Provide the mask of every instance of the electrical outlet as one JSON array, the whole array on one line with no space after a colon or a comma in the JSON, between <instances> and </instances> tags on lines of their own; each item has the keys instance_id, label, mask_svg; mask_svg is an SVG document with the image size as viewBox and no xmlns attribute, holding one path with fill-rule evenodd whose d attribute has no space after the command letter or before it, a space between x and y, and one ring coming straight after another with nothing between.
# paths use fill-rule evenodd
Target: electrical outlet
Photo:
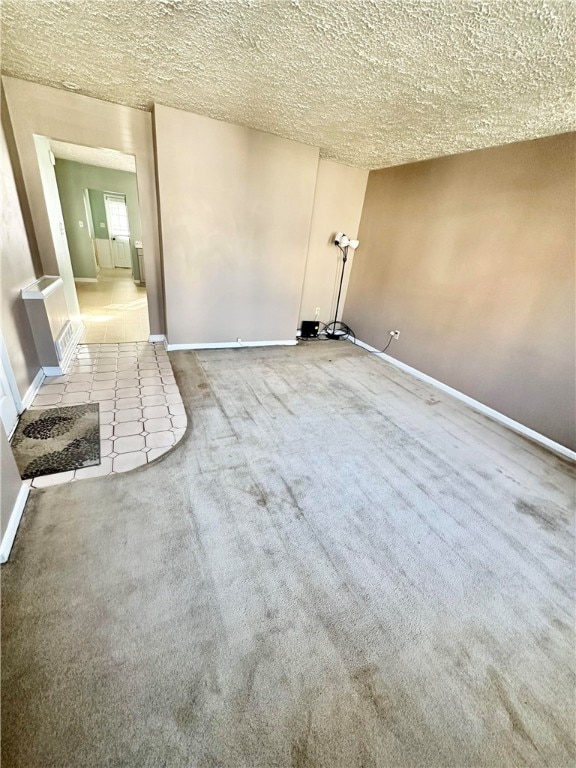
<instances>
[{"instance_id":1,"label":"electrical outlet","mask_svg":"<svg viewBox=\"0 0 576 768\"><path fill-rule=\"evenodd\" d=\"M240 343L238 344L242 343L242 339L239 337L237 337L237 343Z\"/></svg>"},{"instance_id":2,"label":"electrical outlet","mask_svg":"<svg viewBox=\"0 0 576 768\"><path fill-rule=\"evenodd\" d=\"M398 340L400 335L400 331L398 330L391 330L389 333L390 336L396 340Z\"/></svg>"}]
</instances>

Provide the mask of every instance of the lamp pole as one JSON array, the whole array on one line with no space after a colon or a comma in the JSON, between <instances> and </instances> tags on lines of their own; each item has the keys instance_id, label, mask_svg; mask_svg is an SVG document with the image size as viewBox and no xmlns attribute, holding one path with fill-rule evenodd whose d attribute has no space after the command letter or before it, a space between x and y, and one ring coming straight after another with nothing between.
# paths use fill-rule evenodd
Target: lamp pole
<instances>
[{"instance_id":1,"label":"lamp pole","mask_svg":"<svg viewBox=\"0 0 576 768\"><path fill-rule=\"evenodd\" d=\"M346 335L346 332L342 333L337 333L336 325L338 324L338 313L343 283L344 272L348 256L348 246L342 247L339 246L343 256L339 287L335 312L333 324L333 331L326 334L331 338L339 338Z\"/></svg>"},{"instance_id":2,"label":"lamp pole","mask_svg":"<svg viewBox=\"0 0 576 768\"><path fill-rule=\"evenodd\" d=\"M348 257L348 251L350 246L355 251L359 245L359 240L352 240L340 231L334 238L334 244L338 247L341 252L343 257L338 294L336 305L334 320L325 327L325 333L328 338L333 339L340 339L349 336L354 336L354 334L347 324L338 321L338 313L343 283L345 268Z\"/></svg>"}]
</instances>

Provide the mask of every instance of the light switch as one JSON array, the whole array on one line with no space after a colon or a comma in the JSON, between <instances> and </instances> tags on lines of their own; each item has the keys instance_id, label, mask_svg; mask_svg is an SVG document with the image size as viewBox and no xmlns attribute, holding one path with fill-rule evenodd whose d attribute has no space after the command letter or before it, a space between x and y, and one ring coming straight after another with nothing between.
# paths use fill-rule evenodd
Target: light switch
<instances>
[{"instance_id":1,"label":"light switch","mask_svg":"<svg viewBox=\"0 0 576 768\"><path fill-rule=\"evenodd\" d=\"M79 227L82 228L84 227L84 222L81 220L79 220Z\"/></svg>"},{"instance_id":2,"label":"light switch","mask_svg":"<svg viewBox=\"0 0 576 768\"><path fill-rule=\"evenodd\" d=\"M104 224L106 223L100 222L100 228L105 228L106 225Z\"/></svg>"}]
</instances>

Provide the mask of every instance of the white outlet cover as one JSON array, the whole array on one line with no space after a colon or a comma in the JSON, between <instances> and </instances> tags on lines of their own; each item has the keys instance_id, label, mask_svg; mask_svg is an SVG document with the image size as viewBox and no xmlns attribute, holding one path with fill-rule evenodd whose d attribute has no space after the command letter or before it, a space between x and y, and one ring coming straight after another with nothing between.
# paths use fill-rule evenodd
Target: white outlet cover
<instances>
[{"instance_id":1,"label":"white outlet cover","mask_svg":"<svg viewBox=\"0 0 576 768\"><path fill-rule=\"evenodd\" d=\"M79 220L79 227L82 228L84 227L84 222L81 220Z\"/></svg>"},{"instance_id":2,"label":"white outlet cover","mask_svg":"<svg viewBox=\"0 0 576 768\"><path fill-rule=\"evenodd\" d=\"M104 224L106 223L100 222L100 228L105 228L106 225Z\"/></svg>"}]
</instances>

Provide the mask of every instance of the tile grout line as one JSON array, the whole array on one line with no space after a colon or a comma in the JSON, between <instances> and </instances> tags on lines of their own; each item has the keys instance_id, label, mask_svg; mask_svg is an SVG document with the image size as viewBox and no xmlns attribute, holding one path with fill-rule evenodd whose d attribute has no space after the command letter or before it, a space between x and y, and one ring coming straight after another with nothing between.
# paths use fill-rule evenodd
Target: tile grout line
<instances>
[{"instance_id":1,"label":"tile grout line","mask_svg":"<svg viewBox=\"0 0 576 768\"><path fill-rule=\"evenodd\" d=\"M185 430L187 421L182 401L167 354L162 344L145 342L80 343L69 371L63 376L46 378L30 408L35 409L96 402L100 403L100 431L101 465L35 478L31 485L37 488L128 471L155 459L172 448L181 438Z\"/></svg>"}]
</instances>

